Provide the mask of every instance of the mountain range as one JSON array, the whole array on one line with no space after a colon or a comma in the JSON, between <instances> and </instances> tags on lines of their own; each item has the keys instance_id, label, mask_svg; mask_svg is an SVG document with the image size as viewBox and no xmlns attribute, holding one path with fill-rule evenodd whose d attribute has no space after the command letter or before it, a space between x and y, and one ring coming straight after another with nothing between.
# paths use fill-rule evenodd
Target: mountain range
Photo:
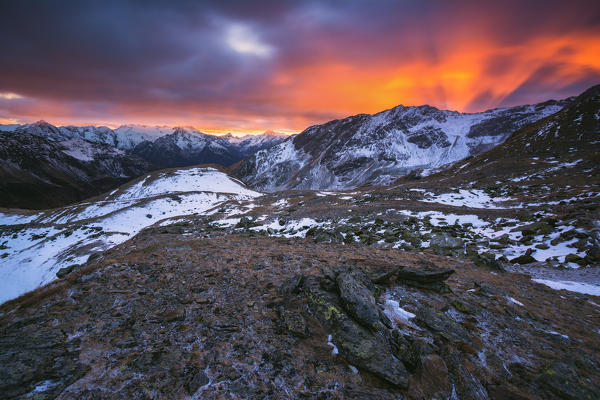
<instances>
[{"instance_id":1,"label":"mountain range","mask_svg":"<svg viewBox=\"0 0 600 400\"><path fill-rule=\"evenodd\" d=\"M251 186L260 190L271 191L294 189L345 189L366 185L388 184L398 177L416 170L428 170L440 167L487 150L503 142L515 131L522 127L559 111L573 99L559 101L550 100L539 104L497 109L471 114L442 110L427 105L412 107L399 106L373 115L361 114L311 127L275 146L256 153L232 167L233 174Z\"/></svg>"},{"instance_id":2,"label":"mountain range","mask_svg":"<svg viewBox=\"0 0 600 400\"><path fill-rule=\"evenodd\" d=\"M93 143L77 138L65 138L61 141L50 141L41 136L23 132L15 133L0 131L0 207L35 209L55 207L81 200L103 193L157 167L151 163L139 157L105 144Z\"/></svg>"},{"instance_id":3,"label":"mountain range","mask_svg":"<svg viewBox=\"0 0 600 400\"><path fill-rule=\"evenodd\" d=\"M248 135L241 137L237 137L230 134L220 136L207 134L190 127L177 127L134 125L123 125L113 130L105 126L55 126L41 120L32 124L14 125L0 125L0 130L32 134L53 141L62 141L74 138L79 138L90 142L106 144L118 149L125 150L138 155L164 168L180 166L188 166L206 163L214 163L226 166L230 165L246 157L256 151L268 148L283 141L287 135L269 131L259 135Z\"/></svg>"}]
</instances>

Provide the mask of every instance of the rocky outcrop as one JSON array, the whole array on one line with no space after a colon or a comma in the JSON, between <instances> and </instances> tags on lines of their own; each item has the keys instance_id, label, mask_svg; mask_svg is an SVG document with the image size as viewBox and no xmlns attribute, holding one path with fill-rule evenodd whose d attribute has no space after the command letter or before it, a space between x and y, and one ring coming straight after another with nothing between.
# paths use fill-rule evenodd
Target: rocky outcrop
<instances>
[{"instance_id":1,"label":"rocky outcrop","mask_svg":"<svg viewBox=\"0 0 600 400\"><path fill-rule=\"evenodd\" d=\"M340 353L348 362L373 373L391 383L405 388L408 383L407 372L402 362L393 355L390 345L379 335L368 330L350 316L350 311L342 306L340 299L337 294L328 292L322 289L319 280L312 277L306 277L303 282L301 289L307 300L311 311L331 332L332 341L338 348ZM351 297L356 300L355 307L360 302L359 297L364 301L365 294L361 287L357 288L360 293L355 293L347 286L345 289L347 297ZM354 306L350 309L355 310Z\"/></svg>"},{"instance_id":2,"label":"rocky outcrop","mask_svg":"<svg viewBox=\"0 0 600 400\"><path fill-rule=\"evenodd\" d=\"M361 283L359 278L348 272L343 272L338 275L336 281L340 296L341 301L345 308L353 318L363 325L370 328L376 328L379 320L379 311L376 305L374 296L365 284Z\"/></svg>"},{"instance_id":3,"label":"rocky outcrop","mask_svg":"<svg viewBox=\"0 0 600 400\"><path fill-rule=\"evenodd\" d=\"M448 279L455 271L451 269L432 267L431 266L417 269L405 267L399 268L397 272L396 271L398 281L402 283L410 286L442 292L446 291L447 287L444 281Z\"/></svg>"},{"instance_id":4,"label":"rocky outcrop","mask_svg":"<svg viewBox=\"0 0 600 400\"><path fill-rule=\"evenodd\" d=\"M374 293L381 293L382 289L375 287L377 283L393 282L395 277L400 282L427 288L436 288L455 271L431 268L421 270L402 267L389 268L385 271L377 270L368 272L359 268L340 267L325 270L326 276L321 278L313 276L297 276L281 287L288 303L293 303L293 297L298 295L305 299L311 312L331 334L331 342L347 362L372 373L394 385L407 388L409 379L409 374L405 365L415 367L414 354L403 350L406 346L406 340L398 336L398 331L393 330L394 324L376 301ZM448 318L439 317L431 310L425 308L419 312L420 318L431 329L459 341L469 341L467 333ZM283 309L280 314L287 329L292 334L306 337L307 333L305 319L300 311L295 314L289 310Z\"/></svg>"}]
</instances>

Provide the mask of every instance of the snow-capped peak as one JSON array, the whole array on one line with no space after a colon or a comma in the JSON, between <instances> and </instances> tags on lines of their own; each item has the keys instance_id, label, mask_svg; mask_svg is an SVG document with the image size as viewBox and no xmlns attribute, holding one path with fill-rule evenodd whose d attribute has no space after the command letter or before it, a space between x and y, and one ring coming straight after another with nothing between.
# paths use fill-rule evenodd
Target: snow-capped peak
<instances>
[{"instance_id":1,"label":"snow-capped peak","mask_svg":"<svg viewBox=\"0 0 600 400\"><path fill-rule=\"evenodd\" d=\"M431 106L399 106L372 115L361 114L309 127L303 132L268 150L258 152L237 166L235 173L244 181L264 190L301 189L345 189L367 184L385 184L416 169L432 169L483 152L505 141L508 136L521 127L561 110L565 102L551 101L539 104L492 110L479 113L461 113L456 111L440 110Z\"/></svg>"}]
</instances>

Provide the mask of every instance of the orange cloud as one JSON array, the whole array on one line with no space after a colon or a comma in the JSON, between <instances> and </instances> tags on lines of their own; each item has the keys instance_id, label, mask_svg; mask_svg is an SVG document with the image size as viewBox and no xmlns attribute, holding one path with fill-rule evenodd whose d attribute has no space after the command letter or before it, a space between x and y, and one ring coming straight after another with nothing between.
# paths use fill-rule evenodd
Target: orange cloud
<instances>
[{"instance_id":1,"label":"orange cloud","mask_svg":"<svg viewBox=\"0 0 600 400\"><path fill-rule=\"evenodd\" d=\"M478 111L499 105L541 68L548 64L559 65L544 80L549 89L556 89L583 78L593 70L600 75L600 37L581 34L564 37L548 37L536 38L522 44L503 47L484 39L475 39L449 47L440 52L436 63L432 63L425 57L394 63L393 59L384 65L360 66L333 61L298 66L274 78L274 85L290 95L284 101L288 107L302 113L321 110L327 110L339 115L367 112L372 113L401 104L408 105L430 104L438 107L461 111ZM487 100L476 104L472 103L480 93L487 93ZM490 74L490 69L498 71Z\"/></svg>"}]
</instances>

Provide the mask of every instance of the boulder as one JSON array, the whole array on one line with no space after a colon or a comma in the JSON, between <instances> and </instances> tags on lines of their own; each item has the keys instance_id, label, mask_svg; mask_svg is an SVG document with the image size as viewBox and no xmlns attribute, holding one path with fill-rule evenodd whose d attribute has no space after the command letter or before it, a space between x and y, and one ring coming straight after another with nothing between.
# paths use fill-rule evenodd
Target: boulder
<instances>
[{"instance_id":1,"label":"boulder","mask_svg":"<svg viewBox=\"0 0 600 400\"><path fill-rule=\"evenodd\" d=\"M552 233L553 230L553 226L546 222L541 221L518 228L522 232L523 236L546 235Z\"/></svg>"},{"instance_id":2,"label":"boulder","mask_svg":"<svg viewBox=\"0 0 600 400\"><path fill-rule=\"evenodd\" d=\"M406 388L408 384L408 373L402 362L394 355L388 342L381 336L370 331L353 320L345 311L338 296L322 289L318 278L308 276L303 283L303 291L307 299L310 310L315 317L332 332L332 341L337 347L341 356L349 363L372 373L394 385Z\"/></svg>"},{"instance_id":3,"label":"boulder","mask_svg":"<svg viewBox=\"0 0 600 400\"><path fill-rule=\"evenodd\" d=\"M430 245L432 248L445 249L457 249L463 247L463 240L455 237L448 233L444 232L442 233L436 233L432 235L430 241Z\"/></svg>"},{"instance_id":4,"label":"boulder","mask_svg":"<svg viewBox=\"0 0 600 400\"><path fill-rule=\"evenodd\" d=\"M58 278L62 278L64 277L80 266L79 264L74 264L66 267L62 268L57 271L56 275Z\"/></svg>"},{"instance_id":5,"label":"boulder","mask_svg":"<svg viewBox=\"0 0 600 400\"><path fill-rule=\"evenodd\" d=\"M572 253L571 253L565 256L565 262L568 263L576 263L582 266L585 266L587 263L585 259L581 257L576 254Z\"/></svg>"},{"instance_id":6,"label":"boulder","mask_svg":"<svg viewBox=\"0 0 600 400\"><path fill-rule=\"evenodd\" d=\"M376 304L375 299L370 290L350 273L345 272L339 274L336 281L338 286L342 303L349 314L366 327L375 328L379 318L379 310Z\"/></svg>"},{"instance_id":7,"label":"boulder","mask_svg":"<svg viewBox=\"0 0 600 400\"><path fill-rule=\"evenodd\" d=\"M397 270L397 277L400 282L407 285L441 292L447 291L447 287L444 281L455 272L451 269L432 267L414 268L404 267Z\"/></svg>"},{"instance_id":8,"label":"boulder","mask_svg":"<svg viewBox=\"0 0 600 400\"><path fill-rule=\"evenodd\" d=\"M525 254L518 257L514 258L509 261L512 263L517 263L522 265L524 264L528 264L533 263L537 261L535 258L528 254Z\"/></svg>"}]
</instances>

